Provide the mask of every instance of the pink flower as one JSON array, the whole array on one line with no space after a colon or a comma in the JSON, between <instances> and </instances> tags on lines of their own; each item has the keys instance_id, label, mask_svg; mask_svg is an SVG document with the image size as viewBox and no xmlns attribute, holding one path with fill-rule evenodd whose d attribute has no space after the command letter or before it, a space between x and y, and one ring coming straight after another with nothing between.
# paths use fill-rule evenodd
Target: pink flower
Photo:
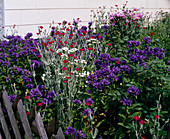
<instances>
[{"instance_id":1,"label":"pink flower","mask_svg":"<svg viewBox=\"0 0 170 139\"><path fill-rule=\"evenodd\" d=\"M70 31L69 27L68 29L67 27L66 31Z\"/></svg>"},{"instance_id":2,"label":"pink flower","mask_svg":"<svg viewBox=\"0 0 170 139\"><path fill-rule=\"evenodd\" d=\"M154 34L155 33L151 33L149 34L153 36Z\"/></svg>"},{"instance_id":3,"label":"pink flower","mask_svg":"<svg viewBox=\"0 0 170 139\"><path fill-rule=\"evenodd\" d=\"M157 115L153 116L156 118L154 119L159 119L159 116Z\"/></svg>"},{"instance_id":4,"label":"pink flower","mask_svg":"<svg viewBox=\"0 0 170 139\"><path fill-rule=\"evenodd\" d=\"M39 57L43 57L40 55L36 56Z\"/></svg>"},{"instance_id":5,"label":"pink flower","mask_svg":"<svg viewBox=\"0 0 170 139\"><path fill-rule=\"evenodd\" d=\"M79 51L86 51L84 50L86 49L83 48L79 49Z\"/></svg>"},{"instance_id":6,"label":"pink flower","mask_svg":"<svg viewBox=\"0 0 170 139\"><path fill-rule=\"evenodd\" d=\"M75 55L73 54L68 54L69 57L73 57Z\"/></svg>"},{"instance_id":7,"label":"pink flower","mask_svg":"<svg viewBox=\"0 0 170 139\"><path fill-rule=\"evenodd\" d=\"M29 112L26 112L26 114L29 114Z\"/></svg>"},{"instance_id":8,"label":"pink flower","mask_svg":"<svg viewBox=\"0 0 170 139\"><path fill-rule=\"evenodd\" d=\"M38 103L38 106L42 106L43 105L42 101L41 103Z\"/></svg>"},{"instance_id":9,"label":"pink flower","mask_svg":"<svg viewBox=\"0 0 170 139\"><path fill-rule=\"evenodd\" d=\"M76 71L79 71L81 69L79 68L75 68Z\"/></svg>"},{"instance_id":10,"label":"pink flower","mask_svg":"<svg viewBox=\"0 0 170 139\"><path fill-rule=\"evenodd\" d=\"M39 26L40 30L41 29L45 28L43 26Z\"/></svg>"},{"instance_id":11,"label":"pink flower","mask_svg":"<svg viewBox=\"0 0 170 139\"><path fill-rule=\"evenodd\" d=\"M93 50L94 49L90 47L86 48L89 50Z\"/></svg>"},{"instance_id":12,"label":"pink flower","mask_svg":"<svg viewBox=\"0 0 170 139\"><path fill-rule=\"evenodd\" d=\"M92 103L88 102L87 101L86 106L90 106L91 104Z\"/></svg>"},{"instance_id":13,"label":"pink flower","mask_svg":"<svg viewBox=\"0 0 170 139\"><path fill-rule=\"evenodd\" d=\"M67 63L68 61L69 60L64 60L63 63Z\"/></svg>"},{"instance_id":14,"label":"pink flower","mask_svg":"<svg viewBox=\"0 0 170 139\"><path fill-rule=\"evenodd\" d=\"M142 125L146 122L141 119L141 120L138 122Z\"/></svg>"},{"instance_id":15,"label":"pink flower","mask_svg":"<svg viewBox=\"0 0 170 139\"><path fill-rule=\"evenodd\" d=\"M63 54L61 53L57 53L58 56L61 56Z\"/></svg>"},{"instance_id":16,"label":"pink flower","mask_svg":"<svg viewBox=\"0 0 170 139\"><path fill-rule=\"evenodd\" d=\"M67 80L63 80L63 83L67 83Z\"/></svg>"},{"instance_id":17,"label":"pink flower","mask_svg":"<svg viewBox=\"0 0 170 139\"><path fill-rule=\"evenodd\" d=\"M69 71L69 75L72 75L71 71L70 73Z\"/></svg>"},{"instance_id":18,"label":"pink flower","mask_svg":"<svg viewBox=\"0 0 170 139\"><path fill-rule=\"evenodd\" d=\"M120 64L119 60L118 62L117 60L116 64Z\"/></svg>"},{"instance_id":19,"label":"pink flower","mask_svg":"<svg viewBox=\"0 0 170 139\"><path fill-rule=\"evenodd\" d=\"M69 79L72 77L68 76L65 78Z\"/></svg>"},{"instance_id":20,"label":"pink flower","mask_svg":"<svg viewBox=\"0 0 170 139\"><path fill-rule=\"evenodd\" d=\"M69 45L69 47L73 48L74 46L73 45Z\"/></svg>"},{"instance_id":21,"label":"pink flower","mask_svg":"<svg viewBox=\"0 0 170 139\"><path fill-rule=\"evenodd\" d=\"M63 71L68 70L66 69L68 68L65 67L61 68Z\"/></svg>"},{"instance_id":22,"label":"pink flower","mask_svg":"<svg viewBox=\"0 0 170 139\"><path fill-rule=\"evenodd\" d=\"M28 100L29 98L29 96L25 96L24 98Z\"/></svg>"},{"instance_id":23,"label":"pink flower","mask_svg":"<svg viewBox=\"0 0 170 139\"><path fill-rule=\"evenodd\" d=\"M139 120L139 116L134 116L134 118L136 121Z\"/></svg>"},{"instance_id":24,"label":"pink flower","mask_svg":"<svg viewBox=\"0 0 170 139\"><path fill-rule=\"evenodd\" d=\"M113 45L110 43L106 45L111 46Z\"/></svg>"}]
</instances>

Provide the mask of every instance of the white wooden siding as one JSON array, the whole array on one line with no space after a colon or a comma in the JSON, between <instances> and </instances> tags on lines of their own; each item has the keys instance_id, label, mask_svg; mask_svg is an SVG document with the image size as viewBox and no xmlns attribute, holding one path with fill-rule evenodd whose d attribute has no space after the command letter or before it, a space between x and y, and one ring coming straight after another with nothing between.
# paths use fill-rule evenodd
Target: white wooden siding
<instances>
[{"instance_id":1,"label":"white wooden siding","mask_svg":"<svg viewBox=\"0 0 170 139\"><path fill-rule=\"evenodd\" d=\"M126 3L126 0L5 0L5 27L6 33L10 34L10 30L9 28L13 26L15 24L18 31L18 34L23 35L27 33L27 32L31 32L35 34L34 35L36 38L36 33L38 29L37 29L39 25L43 25L46 28L48 28L49 24L53 22L53 20L56 24L58 22L62 22L63 20L72 21L74 17L75 18L80 18L83 22L80 24L86 24L90 19L91 9L96 10L97 10L99 6L105 6L109 9L112 5L115 8L116 3L119 7L123 7L121 6ZM145 12L149 11L150 12L155 12L160 10L160 8L165 11L170 11L170 0L128 0L127 8L139 8L144 7Z\"/></svg>"}]
</instances>

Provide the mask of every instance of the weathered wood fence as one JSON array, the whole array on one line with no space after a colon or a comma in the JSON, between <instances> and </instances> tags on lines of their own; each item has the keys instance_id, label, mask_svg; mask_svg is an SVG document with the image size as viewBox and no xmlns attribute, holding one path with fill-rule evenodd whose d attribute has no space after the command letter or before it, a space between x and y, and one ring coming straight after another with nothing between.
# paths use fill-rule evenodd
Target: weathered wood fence
<instances>
[{"instance_id":1,"label":"weathered wood fence","mask_svg":"<svg viewBox=\"0 0 170 139\"><path fill-rule=\"evenodd\" d=\"M65 139L61 126L58 130L56 135L53 134L55 129L55 119L52 119L47 128L45 130L44 125L42 119L39 112L35 117L35 109L33 108L31 112L28 117L28 119L22 102L22 100L17 97L16 98L13 104L10 101L8 97L7 93L4 88L2 92L0 92L0 127L3 129L0 129L0 139L5 139L3 138L10 139L21 139L25 138L29 139L33 139L33 132L36 136L37 135L42 139ZM167 136L167 139L170 139L170 123ZM72 139L76 139L76 134L74 133L71 138ZM7 108L5 112L3 108Z\"/></svg>"},{"instance_id":2,"label":"weathered wood fence","mask_svg":"<svg viewBox=\"0 0 170 139\"><path fill-rule=\"evenodd\" d=\"M56 135L53 134L55 129L55 120L53 119L49 124L47 128L45 130L44 125L42 119L39 113L35 115L35 109L32 109L31 113L29 114L28 119L22 102L22 100L17 97L16 98L13 104L11 103L6 92L5 87L1 93L0 91L0 128L1 126L0 133L0 139L5 139L3 138L10 139L15 139L13 138L20 139L26 138L29 139L33 139L33 133L38 136L42 139L65 139L61 126L58 130ZM75 137L75 133L73 137L72 135L72 139L76 138Z\"/></svg>"}]
</instances>

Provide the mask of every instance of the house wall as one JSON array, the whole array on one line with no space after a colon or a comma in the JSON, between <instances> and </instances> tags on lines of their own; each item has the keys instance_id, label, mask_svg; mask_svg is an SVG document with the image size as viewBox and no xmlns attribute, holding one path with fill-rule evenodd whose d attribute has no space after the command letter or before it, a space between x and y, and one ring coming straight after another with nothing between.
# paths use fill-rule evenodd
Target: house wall
<instances>
[{"instance_id":1,"label":"house wall","mask_svg":"<svg viewBox=\"0 0 170 139\"><path fill-rule=\"evenodd\" d=\"M5 24L5 34L10 34L13 32L17 31L18 34L23 36L24 35L28 32L32 32L36 38L36 33L38 30L38 26L42 25L43 26L47 29L49 28L49 24L53 22L55 23L55 24L64 20L71 21L75 18L80 18L82 22L80 23L82 24L86 24L89 20L90 22L90 14L91 14L90 10L97 10L99 6L106 6L107 10L112 6L116 9L115 4L119 5L119 7L123 7L121 6L126 3L126 0L47 0L5 0L4 4ZM141 9L147 12L151 12L155 13L156 11L160 11L160 8L165 11L170 11L170 0L128 0L127 8L139 8L144 7L144 9ZM16 25L14 29L13 27L14 23Z\"/></svg>"}]
</instances>

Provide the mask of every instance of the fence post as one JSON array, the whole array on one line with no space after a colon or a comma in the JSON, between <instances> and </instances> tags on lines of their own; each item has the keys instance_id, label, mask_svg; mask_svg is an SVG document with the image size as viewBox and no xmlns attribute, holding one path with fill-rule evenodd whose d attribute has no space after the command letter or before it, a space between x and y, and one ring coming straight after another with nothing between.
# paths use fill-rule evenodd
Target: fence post
<instances>
[{"instance_id":1,"label":"fence post","mask_svg":"<svg viewBox=\"0 0 170 139\"><path fill-rule=\"evenodd\" d=\"M5 105L9 118L14 132L15 133L15 137L18 139L21 139L21 136L19 130L17 126L17 122L14 115L14 111L13 113L11 102L10 102L7 94L5 90L5 88L4 86L3 93L3 101Z\"/></svg>"},{"instance_id":2,"label":"fence post","mask_svg":"<svg viewBox=\"0 0 170 139\"><path fill-rule=\"evenodd\" d=\"M27 139L33 139L31 130L27 117L26 112L25 112L23 104L21 99L20 99L17 105L18 110L20 117L24 130L27 137Z\"/></svg>"},{"instance_id":3,"label":"fence post","mask_svg":"<svg viewBox=\"0 0 170 139\"><path fill-rule=\"evenodd\" d=\"M10 133L9 132L8 127L6 123L4 115L2 110L1 101L0 104L0 119L1 123L5 136L7 139L11 139Z\"/></svg>"},{"instance_id":4,"label":"fence post","mask_svg":"<svg viewBox=\"0 0 170 139\"><path fill-rule=\"evenodd\" d=\"M41 117L39 112L36 116L36 123L40 137L42 139L48 139L46 132L44 128L43 122Z\"/></svg>"},{"instance_id":5,"label":"fence post","mask_svg":"<svg viewBox=\"0 0 170 139\"><path fill-rule=\"evenodd\" d=\"M60 126L57 133L57 139L65 139L64 134L63 136L63 132Z\"/></svg>"}]
</instances>

